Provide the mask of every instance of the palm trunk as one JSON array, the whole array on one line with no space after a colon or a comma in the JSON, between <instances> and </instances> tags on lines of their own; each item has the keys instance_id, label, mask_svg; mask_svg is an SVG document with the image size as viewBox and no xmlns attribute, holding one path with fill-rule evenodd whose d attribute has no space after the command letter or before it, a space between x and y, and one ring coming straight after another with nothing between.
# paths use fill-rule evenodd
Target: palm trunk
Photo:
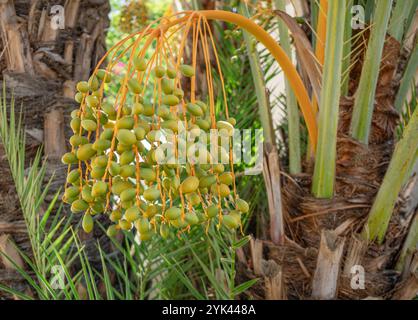
<instances>
[{"instance_id":1,"label":"palm trunk","mask_svg":"<svg viewBox=\"0 0 418 320\"><path fill-rule=\"evenodd\" d=\"M284 176L283 181L283 213L285 220L286 241L280 246L264 240L264 256L257 258L264 264L263 260L272 260L282 267L284 283L291 284L286 286L286 298L293 299L315 298L320 299L364 299L368 297L412 299L411 294L416 287L416 263L411 262L414 258L414 252L410 252L416 237L414 218L417 206L415 202L405 213L404 205L412 197L406 193L410 188L402 193L396 206L389 224L384 247L369 242L360 235L384 177L396 143L394 133L397 125L398 115L395 109L393 92L397 86L395 76L400 54L400 44L393 38L388 36L385 43L379 77L377 83L376 100L372 121L370 140L368 147L356 141L349 136L349 130L354 101L352 96L343 97L340 102L340 109L338 130L335 193L334 199L316 199L310 194L311 179L309 175ZM361 59L350 76L350 93L354 93L359 81L362 63ZM364 279L364 288L354 278L364 268ZM262 284L253 291L262 289ZM397 273L396 268L403 273Z\"/></svg>"},{"instance_id":2,"label":"palm trunk","mask_svg":"<svg viewBox=\"0 0 418 320\"><path fill-rule=\"evenodd\" d=\"M75 105L73 98L75 94L75 82L82 80L86 80L98 60L105 53L105 31L108 26L108 14L110 7L108 0L96 1L83 1L79 0L65 1L19 1L8 0L0 2L0 78L5 81L6 89L9 95L12 91L18 107L22 106L22 110L27 141L28 156L34 156L38 146L44 143L44 154L48 161L49 176L56 172L51 191L57 191L64 183L66 169L60 164L60 158L67 149L66 141L71 136L71 129L67 126L71 111ZM0 185L0 237L6 237L28 253L30 249L16 194L13 190L13 184L6 159L1 157L0 170L2 178ZM17 288L20 286L17 275L11 270L7 270L0 258L0 281ZM1 150L0 155L5 154Z\"/></svg>"}]
</instances>

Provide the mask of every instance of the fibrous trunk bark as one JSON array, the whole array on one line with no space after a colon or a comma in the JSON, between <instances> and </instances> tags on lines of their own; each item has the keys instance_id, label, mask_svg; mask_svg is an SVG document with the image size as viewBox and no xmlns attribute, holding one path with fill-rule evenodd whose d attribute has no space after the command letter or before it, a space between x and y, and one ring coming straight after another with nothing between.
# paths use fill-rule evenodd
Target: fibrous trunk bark
<instances>
[{"instance_id":1,"label":"fibrous trunk bark","mask_svg":"<svg viewBox=\"0 0 418 320\"><path fill-rule=\"evenodd\" d=\"M50 192L51 197L64 183L66 169L60 162L61 155L70 147L66 143L72 132L68 125L71 111L77 106L73 100L76 81L87 80L98 59L102 57L106 50L105 43L105 33L109 23L108 14L110 10L109 0L59 0L55 1L43 0L0 0L0 80L4 80L9 100L13 91L18 111L22 104L23 122L26 135L28 166L39 145L44 144L44 155L48 160L48 177L55 173ZM7 161L0 147L0 171L2 178L0 185L0 237L7 237L24 252L30 254L30 247L25 230L25 226L11 178ZM0 282L15 288L20 288L20 277L12 276L6 265L0 261ZM93 260L100 259L97 255Z\"/></svg>"},{"instance_id":2,"label":"fibrous trunk bark","mask_svg":"<svg viewBox=\"0 0 418 320\"><path fill-rule=\"evenodd\" d=\"M402 192L391 219L384 244L369 243L360 235L371 207L384 177L396 143L395 133L400 116L394 107L394 99L397 86L396 72L399 65L400 45L395 39L388 36L385 43L379 77L369 145L365 146L349 137L349 128L354 100L362 67L362 54L358 55L350 76L349 95L341 99L337 147L337 170L335 196L332 200L315 199L310 193L311 181L310 174L289 175L281 174L281 188L283 205L284 237L285 241L278 245L274 243L274 237L264 241L263 257L257 256L257 260L272 260L280 266L286 288L286 294L289 299L389 299L412 299L417 293L416 268L416 231L414 225L417 209L417 178L413 176ZM267 278L260 285L256 285L248 295L257 298L267 298L268 292L263 292L261 287L271 285ZM361 49L368 42L368 33L363 32L354 47ZM267 191L269 196L275 193L275 189L267 184ZM256 277L255 273L246 272L244 279ZM333 230L330 241L330 233L323 230Z\"/></svg>"}]
</instances>

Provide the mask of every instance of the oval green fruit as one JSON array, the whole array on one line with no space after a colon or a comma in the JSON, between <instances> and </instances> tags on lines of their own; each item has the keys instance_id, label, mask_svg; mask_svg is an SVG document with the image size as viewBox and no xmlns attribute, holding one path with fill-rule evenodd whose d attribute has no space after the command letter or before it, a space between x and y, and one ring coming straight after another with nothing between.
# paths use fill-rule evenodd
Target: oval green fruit
<instances>
[{"instance_id":1,"label":"oval green fruit","mask_svg":"<svg viewBox=\"0 0 418 320\"><path fill-rule=\"evenodd\" d=\"M237 218L233 216L229 215L225 215L224 217L223 215L222 224L224 225L229 229L237 229L239 226L239 222Z\"/></svg>"},{"instance_id":2,"label":"oval green fruit","mask_svg":"<svg viewBox=\"0 0 418 320\"><path fill-rule=\"evenodd\" d=\"M170 109L166 106L164 105L160 105L157 112L157 115L162 118L165 119L169 116L170 113Z\"/></svg>"},{"instance_id":3,"label":"oval green fruit","mask_svg":"<svg viewBox=\"0 0 418 320\"><path fill-rule=\"evenodd\" d=\"M83 93L87 93L89 90L89 86L88 82L84 81L79 81L81 82L78 82L76 87L79 92Z\"/></svg>"},{"instance_id":4,"label":"oval green fruit","mask_svg":"<svg viewBox=\"0 0 418 320\"><path fill-rule=\"evenodd\" d=\"M78 160L75 154L70 152L63 155L61 160L63 164L68 164L66 165L75 164L79 161Z\"/></svg>"},{"instance_id":5,"label":"oval green fruit","mask_svg":"<svg viewBox=\"0 0 418 320\"><path fill-rule=\"evenodd\" d=\"M220 182L229 186L233 184L233 178L232 173L228 172L225 172L219 176L219 180Z\"/></svg>"},{"instance_id":6,"label":"oval green fruit","mask_svg":"<svg viewBox=\"0 0 418 320\"><path fill-rule=\"evenodd\" d=\"M198 125L202 130L207 131L211 128L211 126L210 122L204 119L197 119L196 121L196 125Z\"/></svg>"},{"instance_id":7,"label":"oval green fruit","mask_svg":"<svg viewBox=\"0 0 418 320\"><path fill-rule=\"evenodd\" d=\"M246 201L241 199L237 199L236 203L236 207L237 209L238 210L243 213L247 213L249 210L249 205Z\"/></svg>"},{"instance_id":8,"label":"oval green fruit","mask_svg":"<svg viewBox=\"0 0 418 320\"><path fill-rule=\"evenodd\" d=\"M146 132L144 128L142 127L136 127L134 130L135 135L137 140L140 141L144 139L146 134Z\"/></svg>"},{"instance_id":9,"label":"oval green fruit","mask_svg":"<svg viewBox=\"0 0 418 320\"><path fill-rule=\"evenodd\" d=\"M97 73L97 78L106 82L104 83L110 83L112 79L112 74L104 69L99 69Z\"/></svg>"},{"instance_id":10,"label":"oval green fruit","mask_svg":"<svg viewBox=\"0 0 418 320\"><path fill-rule=\"evenodd\" d=\"M111 141L103 139L99 139L95 141L93 145L93 149L100 152L104 152L105 151L111 147Z\"/></svg>"},{"instance_id":11,"label":"oval green fruit","mask_svg":"<svg viewBox=\"0 0 418 320\"><path fill-rule=\"evenodd\" d=\"M72 119L70 123L70 127L71 127L74 133L79 133L81 126L81 119L79 118L76 118Z\"/></svg>"},{"instance_id":12,"label":"oval green fruit","mask_svg":"<svg viewBox=\"0 0 418 320\"><path fill-rule=\"evenodd\" d=\"M205 112L209 109L208 108L207 104L200 100L196 100L195 103L196 104L202 109L203 113L207 113Z\"/></svg>"},{"instance_id":13,"label":"oval green fruit","mask_svg":"<svg viewBox=\"0 0 418 320\"><path fill-rule=\"evenodd\" d=\"M137 229L141 234L145 233L149 233L151 230L151 225L148 219L147 218L143 218L136 221L135 225Z\"/></svg>"},{"instance_id":14,"label":"oval green fruit","mask_svg":"<svg viewBox=\"0 0 418 320\"><path fill-rule=\"evenodd\" d=\"M131 188L123 191L120 195L120 200L124 202L133 200L136 196L136 190L135 188Z\"/></svg>"},{"instance_id":15,"label":"oval green fruit","mask_svg":"<svg viewBox=\"0 0 418 320\"><path fill-rule=\"evenodd\" d=\"M106 169L101 167L94 167L91 172L90 174L91 178L96 179L101 179L105 174Z\"/></svg>"},{"instance_id":16,"label":"oval green fruit","mask_svg":"<svg viewBox=\"0 0 418 320\"><path fill-rule=\"evenodd\" d=\"M180 187L182 192L186 194L189 193L195 192L198 188L200 183L198 178L194 176L191 176L187 178L182 182Z\"/></svg>"},{"instance_id":17,"label":"oval green fruit","mask_svg":"<svg viewBox=\"0 0 418 320\"><path fill-rule=\"evenodd\" d=\"M181 100L184 96L184 92L183 90L179 88L175 88L173 92L173 96L174 95L179 99Z\"/></svg>"},{"instance_id":18,"label":"oval green fruit","mask_svg":"<svg viewBox=\"0 0 418 320\"><path fill-rule=\"evenodd\" d=\"M237 122L235 118L230 117L227 121L233 126L235 126Z\"/></svg>"},{"instance_id":19,"label":"oval green fruit","mask_svg":"<svg viewBox=\"0 0 418 320\"><path fill-rule=\"evenodd\" d=\"M175 79L177 77L177 73L176 69L172 67L168 67L167 70L167 74L168 78L173 79Z\"/></svg>"},{"instance_id":20,"label":"oval green fruit","mask_svg":"<svg viewBox=\"0 0 418 320\"><path fill-rule=\"evenodd\" d=\"M217 124L217 129L222 132L224 131L226 132L228 136L232 136L234 131L234 128L229 122L225 121L218 121Z\"/></svg>"},{"instance_id":21,"label":"oval green fruit","mask_svg":"<svg viewBox=\"0 0 418 320\"><path fill-rule=\"evenodd\" d=\"M188 112L194 116L199 116L197 117L203 116L203 112L201 108L197 104L189 103L188 102L187 107Z\"/></svg>"},{"instance_id":22,"label":"oval green fruit","mask_svg":"<svg viewBox=\"0 0 418 320\"><path fill-rule=\"evenodd\" d=\"M112 161L110 165L109 170L110 175L114 177L120 174L121 168L121 167L117 162L113 161Z\"/></svg>"},{"instance_id":23,"label":"oval green fruit","mask_svg":"<svg viewBox=\"0 0 418 320\"><path fill-rule=\"evenodd\" d=\"M96 96L100 101L101 95L101 94L100 90L98 90L93 92L92 91L92 95Z\"/></svg>"},{"instance_id":24,"label":"oval green fruit","mask_svg":"<svg viewBox=\"0 0 418 320\"><path fill-rule=\"evenodd\" d=\"M156 181L157 176L155 171L151 168L141 168L140 173L141 178L145 180L147 182L152 182Z\"/></svg>"},{"instance_id":25,"label":"oval green fruit","mask_svg":"<svg viewBox=\"0 0 418 320\"><path fill-rule=\"evenodd\" d=\"M81 113L80 110L76 109L75 111L74 109L71 113L71 118L73 119L79 117L80 117Z\"/></svg>"},{"instance_id":26,"label":"oval green fruit","mask_svg":"<svg viewBox=\"0 0 418 320\"><path fill-rule=\"evenodd\" d=\"M61 199L62 199L63 203L67 204L71 204L78 199L78 197L74 198L68 198L64 195L66 194L64 194Z\"/></svg>"},{"instance_id":27,"label":"oval green fruit","mask_svg":"<svg viewBox=\"0 0 418 320\"><path fill-rule=\"evenodd\" d=\"M135 94L140 94L142 92L143 88L137 79L130 79L128 82L128 87L131 92Z\"/></svg>"},{"instance_id":28,"label":"oval green fruit","mask_svg":"<svg viewBox=\"0 0 418 320\"><path fill-rule=\"evenodd\" d=\"M214 172L219 174L223 172L224 172L225 168L223 164L215 164L213 167Z\"/></svg>"},{"instance_id":29,"label":"oval green fruit","mask_svg":"<svg viewBox=\"0 0 418 320\"><path fill-rule=\"evenodd\" d=\"M171 221L177 220L181 215L181 209L180 209L176 207L172 207L168 209L167 209L164 214L165 218Z\"/></svg>"},{"instance_id":30,"label":"oval green fruit","mask_svg":"<svg viewBox=\"0 0 418 320\"><path fill-rule=\"evenodd\" d=\"M88 80L89 86L91 91L97 91L99 88L100 84L98 78L94 75L92 75L89 80L89 82Z\"/></svg>"},{"instance_id":31,"label":"oval green fruit","mask_svg":"<svg viewBox=\"0 0 418 320\"><path fill-rule=\"evenodd\" d=\"M230 193L231 192L229 188L226 184L220 184L219 189L221 198L222 197L227 197Z\"/></svg>"},{"instance_id":32,"label":"oval green fruit","mask_svg":"<svg viewBox=\"0 0 418 320\"><path fill-rule=\"evenodd\" d=\"M100 200L94 202L91 206L91 212L93 215L98 214L104 213L105 205L101 199L98 199Z\"/></svg>"},{"instance_id":33,"label":"oval green fruit","mask_svg":"<svg viewBox=\"0 0 418 320\"><path fill-rule=\"evenodd\" d=\"M94 225L94 221L91 215L89 214L85 214L82 221L82 227L85 232L88 233L92 232Z\"/></svg>"},{"instance_id":34,"label":"oval green fruit","mask_svg":"<svg viewBox=\"0 0 418 320\"><path fill-rule=\"evenodd\" d=\"M136 175L136 170L135 165L123 165L125 166L121 166L120 175L121 177L126 178L130 177L134 178Z\"/></svg>"},{"instance_id":35,"label":"oval green fruit","mask_svg":"<svg viewBox=\"0 0 418 320\"><path fill-rule=\"evenodd\" d=\"M86 211L89 207L88 203L81 199L78 199L72 203L71 210L73 213L77 213L81 212Z\"/></svg>"},{"instance_id":36,"label":"oval green fruit","mask_svg":"<svg viewBox=\"0 0 418 320\"><path fill-rule=\"evenodd\" d=\"M81 194L82 199L88 203L90 203L94 202L95 199L92 194L92 187L88 186L90 185L87 185L83 186Z\"/></svg>"},{"instance_id":37,"label":"oval green fruit","mask_svg":"<svg viewBox=\"0 0 418 320\"><path fill-rule=\"evenodd\" d=\"M161 83L162 91L166 94L168 95L173 93L174 87L174 83L173 81L169 79L163 78Z\"/></svg>"},{"instance_id":38,"label":"oval green fruit","mask_svg":"<svg viewBox=\"0 0 418 320\"><path fill-rule=\"evenodd\" d=\"M95 197L99 197L106 194L108 189L108 186L106 182L102 181L98 181L93 185L92 190L92 196Z\"/></svg>"},{"instance_id":39,"label":"oval green fruit","mask_svg":"<svg viewBox=\"0 0 418 320\"><path fill-rule=\"evenodd\" d=\"M72 184L79 180L80 176L80 172L79 169L75 169L71 171L70 172L67 176L67 182Z\"/></svg>"},{"instance_id":40,"label":"oval green fruit","mask_svg":"<svg viewBox=\"0 0 418 320\"><path fill-rule=\"evenodd\" d=\"M178 131L178 121L176 120L166 120L160 124L163 129L171 130L173 133L177 133Z\"/></svg>"},{"instance_id":41,"label":"oval green fruit","mask_svg":"<svg viewBox=\"0 0 418 320\"><path fill-rule=\"evenodd\" d=\"M78 187L73 186L66 189L64 194L67 199L74 198L78 197L78 196L80 193L80 188Z\"/></svg>"},{"instance_id":42,"label":"oval green fruit","mask_svg":"<svg viewBox=\"0 0 418 320\"><path fill-rule=\"evenodd\" d=\"M132 223L124 219L120 219L118 224L120 228L121 229L127 231L131 230L132 228Z\"/></svg>"},{"instance_id":43,"label":"oval green fruit","mask_svg":"<svg viewBox=\"0 0 418 320\"><path fill-rule=\"evenodd\" d=\"M218 205L212 205L208 207L206 213L207 211L207 217L211 219L211 218L215 218L219 213L219 209Z\"/></svg>"},{"instance_id":44,"label":"oval green fruit","mask_svg":"<svg viewBox=\"0 0 418 320\"><path fill-rule=\"evenodd\" d=\"M107 166L108 162L108 156L106 155L100 155L102 156L98 156L92 161L92 165L95 166L105 168Z\"/></svg>"},{"instance_id":45,"label":"oval green fruit","mask_svg":"<svg viewBox=\"0 0 418 320\"><path fill-rule=\"evenodd\" d=\"M161 135L161 134L159 130L152 130L148 132L146 136L147 140L152 143L158 141L159 141L159 139Z\"/></svg>"},{"instance_id":46,"label":"oval green fruit","mask_svg":"<svg viewBox=\"0 0 418 320\"><path fill-rule=\"evenodd\" d=\"M183 64L183 65L180 66L180 70L182 74L186 77L193 77L195 75L195 71L193 67L192 66Z\"/></svg>"},{"instance_id":47,"label":"oval green fruit","mask_svg":"<svg viewBox=\"0 0 418 320\"><path fill-rule=\"evenodd\" d=\"M118 209L113 211L112 212L110 215L110 220L113 222L117 222L121 219L123 215L121 210Z\"/></svg>"},{"instance_id":48,"label":"oval green fruit","mask_svg":"<svg viewBox=\"0 0 418 320\"><path fill-rule=\"evenodd\" d=\"M161 224L160 229L160 234L163 239L167 239L168 238L170 234L170 230L168 225L164 223L165 224Z\"/></svg>"},{"instance_id":49,"label":"oval green fruit","mask_svg":"<svg viewBox=\"0 0 418 320\"><path fill-rule=\"evenodd\" d=\"M195 213L187 213L185 217L186 222L190 225L194 225L199 223L199 219Z\"/></svg>"},{"instance_id":50,"label":"oval green fruit","mask_svg":"<svg viewBox=\"0 0 418 320\"><path fill-rule=\"evenodd\" d=\"M85 119L96 120L94 114L94 112L92 108L88 106L86 106L84 111L81 115L81 119L83 120Z\"/></svg>"},{"instance_id":51,"label":"oval green fruit","mask_svg":"<svg viewBox=\"0 0 418 320\"><path fill-rule=\"evenodd\" d=\"M97 124L96 122L92 120L86 119L81 121L81 126L87 131L95 131L97 128Z\"/></svg>"},{"instance_id":52,"label":"oval green fruit","mask_svg":"<svg viewBox=\"0 0 418 320\"><path fill-rule=\"evenodd\" d=\"M80 135L76 134L72 136L69 141L71 145L71 146L76 147L82 144L83 140L83 139Z\"/></svg>"},{"instance_id":53,"label":"oval green fruit","mask_svg":"<svg viewBox=\"0 0 418 320\"><path fill-rule=\"evenodd\" d=\"M154 74L157 78L161 78L164 77L164 76L166 72L165 68L161 66L156 66L154 69Z\"/></svg>"},{"instance_id":54,"label":"oval green fruit","mask_svg":"<svg viewBox=\"0 0 418 320\"><path fill-rule=\"evenodd\" d=\"M155 109L153 104L149 103L146 103L145 102L144 107L143 115L148 117L152 117L154 115Z\"/></svg>"},{"instance_id":55,"label":"oval green fruit","mask_svg":"<svg viewBox=\"0 0 418 320\"><path fill-rule=\"evenodd\" d=\"M126 210L125 215L124 214L125 219L129 222L133 222L137 221L140 217L140 211L138 207L136 206L134 206Z\"/></svg>"},{"instance_id":56,"label":"oval green fruit","mask_svg":"<svg viewBox=\"0 0 418 320\"><path fill-rule=\"evenodd\" d=\"M143 196L145 200L150 201L155 201L159 199L161 195L159 190L156 188L152 187L144 191Z\"/></svg>"},{"instance_id":57,"label":"oval green fruit","mask_svg":"<svg viewBox=\"0 0 418 320\"><path fill-rule=\"evenodd\" d=\"M101 109L109 115L109 116L117 114L116 113L116 111L113 105L109 102L106 102L102 104Z\"/></svg>"},{"instance_id":58,"label":"oval green fruit","mask_svg":"<svg viewBox=\"0 0 418 320\"><path fill-rule=\"evenodd\" d=\"M111 189L112 193L119 196L125 190L131 188L133 188L133 184L131 182L122 180L120 181L118 181L114 182Z\"/></svg>"},{"instance_id":59,"label":"oval green fruit","mask_svg":"<svg viewBox=\"0 0 418 320\"><path fill-rule=\"evenodd\" d=\"M129 130L133 129L135 122L134 118L131 116L126 116L122 118L117 120L116 123L116 128L120 130L120 129L124 129Z\"/></svg>"},{"instance_id":60,"label":"oval green fruit","mask_svg":"<svg viewBox=\"0 0 418 320\"><path fill-rule=\"evenodd\" d=\"M87 97L86 98L86 102L88 107L92 108L96 108L99 104L99 100L96 96L92 95L91 95Z\"/></svg>"},{"instance_id":61,"label":"oval green fruit","mask_svg":"<svg viewBox=\"0 0 418 320\"><path fill-rule=\"evenodd\" d=\"M106 233L108 237L112 238L116 237L118 233L118 229L117 229L116 225L113 225L109 226Z\"/></svg>"},{"instance_id":62,"label":"oval green fruit","mask_svg":"<svg viewBox=\"0 0 418 320\"><path fill-rule=\"evenodd\" d=\"M84 97L83 93L79 92L78 91L75 95L74 100L78 103L82 103L83 99L83 95Z\"/></svg>"},{"instance_id":63,"label":"oval green fruit","mask_svg":"<svg viewBox=\"0 0 418 320\"><path fill-rule=\"evenodd\" d=\"M214 184L217 180L216 181L216 176L212 175L207 175L209 176L202 176L199 180L199 188L207 188Z\"/></svg>"},{"instance_id":64,"label":"oval green fruit","mask_svg":"<svg viewBox=\"0 0 418 320\"><path fill-rule=\"evenodd\" d=\"M77 158L82 161L86 161L90 159L95 155L96 155L96 149L95 151L92 144L86 144L81 146L80 146L78 150L77 151Z\"/></svg>"},{"instance_id":65,"label":"oval green fruit","mask_svg":"<svg viewBox=\"0 0 418 320\"><path fill-rule=\"evenodd\" d=\"M117 145L116 150L117 154L121 155L123 152L127 151L132 150L132 146L130 145L126 145L124 144L119 142Z\"/></svg>"},{"instance_id":66,"label":"oval green fruit","mask_svg":"<svg viewBox=\"0 0 418 320\"><path fill-rule=\"evenodd\" d=\"M147 63L145 59L140 57L135 57L134 60L134 65L136 70L141 72L145 71L147 67Z\"/></svg>"},{"instance_id":67,"label":"oval green fruit","mask_svg":"<svg viewBox=\"0 0 418 320\"><path fill-rule=\"evenodd\" d=\"M78 199L76 198L69 198L65 197L65 194L62 198L63 203L70 204L71 204Z\"/></svg>"},{"instance_id":68,"label":"oval green fruit","mask_svg":"<svg viewBox=\"0 0 418 320\"><path fill-rule=\"evenodd\" d=\"M138 115L143 113L144 111L144 107L142 103L134 103L133 107L132 108L132 112L134 115Z\"/></svg>"},{"instance_id":69,"label":"oval green fruit","mask_svg":"<svg viewBox=\"0 0 418 320\"><path fill-rule=\"evenodd\" d=\"M162 97L162 102L164 105L173 106L178 105L180 102L179 98L175 95L166 95Z\"/></svg>"},{"instance_id":70,"label":"oval green fruit","mask_svg":"<svg viewBox=\"0 0 418 320\"><path fill-rule=\"evenodd\" d=\"M132 114L132 108L130 106L124 105L122 109L122 113L124 116L128 116Z\"/></svg>"},{"instance_id":71,"label":"oval green fruit","mask_svg":"<svg viewBox=\"0 0 418 320\"><path fill-rule=\"evenodd\" d=\"M197 206L198 205L201 203L201 200L198 194L196 193L191 193L190 195L189 193L188 199L189 203L193 206Z\"/></svg>"},{"instance_id":72,"label":"oval green fruit","mask_svg":"<svg viewBox=\"0 0 418 320\"><path fill-rule=\"evenodd\" d=\"M136 137L134 133L129 130L125 129L122 129L118 131L117 136L118 141L123 144L126 145L130 146L136 143Z\"/></svg>"},{"instance_id":73,"label":"oval green fruit","mask_svg":"<svg viewBox=\"0 0 418 320\"><path fill-rule=\"evenodd\" d=\"M112 128L108 128L104 129L100 136L100 139L105 140L112 140L114 131Z\"/></svg>"},{"instance_id":74,"label":"oval green fruit","mask_svg":"<svg viewBox=\"0 0 418 320\"><path fill-rule=\"evenodd\" d=\"M135 160L135 155L133 151L132 150L128 150L128 151L123 152L121 156L120 157L119 162L121 166L128 164L129 164Z\"/></svg>"},{"instance_id":75,"label":"oval green fruit","mask_svg":"<svg viewBox=\"0 0 418 320\"><path fill-rule=\"evenodd\" d=\"M142 127L146 132L147 133L151 130L151 126L148 122L143 119L138 119L138 127Z\"/></svg>"},{"instance_id":76,"label":"oval green fruit","mask_svg":"<svg viewBox=\"0 0 418 320\"><path fill-rule=\"evenodd\" d=\"M172 225L176 228L184 228L188 226L188 224L185 220L180 217L178 219L170 221L171 225Z\"/></svg>"}]
</instances>

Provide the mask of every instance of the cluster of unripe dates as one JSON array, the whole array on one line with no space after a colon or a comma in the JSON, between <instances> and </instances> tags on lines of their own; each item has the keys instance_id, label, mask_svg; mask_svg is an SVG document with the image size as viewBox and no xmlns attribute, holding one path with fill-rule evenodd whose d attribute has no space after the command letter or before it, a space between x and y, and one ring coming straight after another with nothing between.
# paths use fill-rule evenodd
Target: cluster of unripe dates
<instances>
[{"instance_id":1,"label":"cluster of unripe dates","mask_svg":"<svg viewBox=\"0 0 418 320\"><path fill-rule=\"evenodd\" d=\"M69 165L66 187L63 200L70 205L72 213L83 213L82 225L85 232L92 232L95 214L107 214L113 223L107 230L108 236L115 236L119 230L137 230L141 240L146 241L159 234L166 239L171 233L184 231L195 225L207 225L213 221L230 229L237 229L241 224L241 214L249 212L249 205L236 194L235 181L232 163L215 163L209 151L203 163L197 161L181 163L176 159L163 162L163 155L158 148L165 139L174 144L176 157L181 145L188 151L202 133L215 129L222 130L224 137L231 138L235 123L233 118L217 122L213 109L201 100L187 101L181 86L181 77L192 78L195 72L193 66L181 65L177 67L154 66L151 71L150 65L144 58L136 57L132 62L132 71L121 83L120 97L111 103L104 95L104 87L116 79L109 70L98 69L89 80L78 83L75 100L80 104L80 108L73 111L70 125L74 133L70 140L72 150L62 157L62 163ZM146 101L147 74L153 73L153 102ZM231 159L230 150L218 147L221 157ZM180 138L179 123L187 129L187 139ZM198 157L202 159L202 151L198 151Z\"/></svg>"}]
</instances>

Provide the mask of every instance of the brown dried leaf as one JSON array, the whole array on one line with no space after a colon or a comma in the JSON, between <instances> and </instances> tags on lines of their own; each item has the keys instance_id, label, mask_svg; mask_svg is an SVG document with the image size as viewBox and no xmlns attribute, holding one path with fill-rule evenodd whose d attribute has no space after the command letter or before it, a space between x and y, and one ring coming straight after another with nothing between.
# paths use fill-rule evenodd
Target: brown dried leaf
<instances>
[{"instance_id":1,"label":"brown dried leaf","mask_svg":"<svg viewBox=\"0 0 418 320\"><path fill-rule=\"evenodd\" d=\"M282 11L278 10L274 10L275 14L280 17L287 26L293 37L297 54L302 67L308 76L311 83L312 89L317 101L320 101L320 97L322 77L322 68L317 61L312 47L310 42L302 28L298 24L293 17Z\"/></svg>"}]
</instances>

